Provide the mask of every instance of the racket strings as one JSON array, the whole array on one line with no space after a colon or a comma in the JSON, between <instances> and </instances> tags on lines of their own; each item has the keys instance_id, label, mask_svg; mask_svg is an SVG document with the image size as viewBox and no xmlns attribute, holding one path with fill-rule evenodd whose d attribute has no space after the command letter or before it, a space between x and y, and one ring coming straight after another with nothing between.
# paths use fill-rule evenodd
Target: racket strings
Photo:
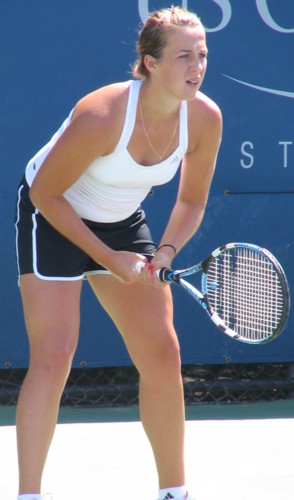
<instances>
[{"instance_id":1,"label":"racket strings","mask_svg":"<svg viewBox=\"0 0 294 500\"><path fill-rule=\"evenodd\" d=\"M207 289L209 302L214 310L227 326L236 332L245 339L260 341L271 336L278 327L283 313L283 290L279 276L272 262L263 255L246 248L235 248L222 254L210 263L207 273Z\"/></svg>"}]
</instances>

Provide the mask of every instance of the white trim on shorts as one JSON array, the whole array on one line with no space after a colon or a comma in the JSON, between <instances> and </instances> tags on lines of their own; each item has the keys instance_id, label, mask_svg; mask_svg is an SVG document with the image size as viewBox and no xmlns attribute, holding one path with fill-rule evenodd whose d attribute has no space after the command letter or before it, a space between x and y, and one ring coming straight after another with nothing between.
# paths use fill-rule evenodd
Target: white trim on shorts
<instances>
[{"instance_id":1,"label":"white trim on shorts","mask_svg":"<svg viewBox=\"0 0 294 500\"><path fill-rule=\"evenodd\" d=\"M33 226L32 233L32 246L33 262L32 262L34 274L39 278L43 280L50 281L76 281L84 279L84 273L81 275L73 277L60 277L45 276L41 274L38 270L37 259L37 243L36 238L37 226L36 217L39 213L38 209L35 209L35 211L32 215Z\"/></svg>"},{"instance_id":2,"label":"white trim on shorts","mask_svg":"<svg viewBox=\"0 0 294 500\"><path fill-rule=\"evenodd\" d=\"M21 185L18 190L17 209L17 213L15 225L15 232L16 230L15 239L16 259L17 264L18 278L18 285L19 287L20 279L20 270L19 261L18 242L18 233L19 235L18 228L18 224L20 217L20 212L19 208L20 204L20 200L21 192L24 186L22 185Z\"/></svg>"},{"instance_id":3,"label":"white trim on shorts","mask_svg":"<svg viewBox=\"0 0 294 500\"><path fill-rule=\"evenodd\" d=\"M100 274L110 275L114 274L109 270L105 269L100 269L102 270L85 271L84 275L85 279L87 276Z\"/></svg>"}]
</instances>

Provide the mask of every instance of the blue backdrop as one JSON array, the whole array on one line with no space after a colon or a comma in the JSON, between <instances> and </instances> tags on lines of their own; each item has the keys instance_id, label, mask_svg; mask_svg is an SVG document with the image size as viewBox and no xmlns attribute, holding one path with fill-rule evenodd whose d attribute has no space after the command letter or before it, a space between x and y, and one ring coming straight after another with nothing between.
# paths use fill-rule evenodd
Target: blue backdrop
<instances>
[{"instance_id":1,"label":"blue backdrop","mask_svg":"<svg viewBox=\"0 0 294 500\"><path fill-rule=\"evenodd\" d=\"M266 247L276 255L286 271L292 289L294 282L294 270L290 260L293 250L294 138L294 73L293 69L294 29L294 2L287 0L184 0L177 3L198 13L206 27L209 52L208 72L202 90L218 103L222 110L224 119L224 134L217 167L203 224L197 234L176 259L175 266L185 267L194 263L218 246L229 241L250 241ZM25 367L28 363L28 349L18 288L14 252L14 208L17 186L29 158L49 139L79 98L101 85L130 78L130 65L135 59L135 45L138 28L150 10L170 6L170 1L130 0L126 1L72 0L11 0L0 3L0 61L1 67L0 90L2 109L0 116L0 206L1 228L0 252L2 267L0 293L0 366ZM199 307L180 290L174 290L175 304L175 322L180 339L183 363L204 363L294 361L294 321L291 315L284 333L279 339L268 345L251 347L226 338L213 326ZM83 289L81 335L74 365L100 366L129 364L130 360L115 328L92 296L86 283ZM176 178L171 184L154 190L144 204L155 239L159 239L175 197L177 182Z\"/></svg>"}]
</instances>

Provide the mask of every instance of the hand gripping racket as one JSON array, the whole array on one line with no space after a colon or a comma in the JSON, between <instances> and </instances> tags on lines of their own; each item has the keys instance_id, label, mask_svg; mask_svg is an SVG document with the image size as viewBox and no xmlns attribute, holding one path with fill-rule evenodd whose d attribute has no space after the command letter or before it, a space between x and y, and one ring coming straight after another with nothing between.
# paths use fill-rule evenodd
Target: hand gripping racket
<instances>
[{"instance_id":1,"label":"hand gripping racket","mask_svg":"<svg viewBox=\"0 0 294 500\"><path fill-rule=\"evenodd\" d=\"M196 265L186 269L173 271L166 268L161 269L156 273L161 281L175 283L188 293L203 307L217 327L226 334L237 340L251 344L259 344L268 342L275 339L282 331L288 318L290 306L290 297L288 284L284 271L275 257L267 250L252 244L242 243L230 243L216 249L205 259ZM202 271L201 282L201 292L182 278Z\"/></svg>"}]
</instances>

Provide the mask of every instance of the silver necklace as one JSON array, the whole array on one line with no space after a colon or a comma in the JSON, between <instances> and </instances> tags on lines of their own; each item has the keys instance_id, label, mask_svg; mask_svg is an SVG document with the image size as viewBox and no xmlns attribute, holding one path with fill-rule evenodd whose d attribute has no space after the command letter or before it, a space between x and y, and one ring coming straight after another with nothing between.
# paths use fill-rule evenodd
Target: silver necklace
<instances>
[{"instance_id":1,"label":"silver necklace","mask_svg":"<svg viewBox=\"0 0 294 500\"><path fill-rule=\"evenodd\" d=\"M159 154L157 150L154 147L149 137L145 124L142 111L140 99L139 100L139 107L141 120L145 136L152 150L156 155L159 159L161 162L162 160L169 148L175 135L178 126L179 120L179 115L180 117L179 113L178 116L175 127L173 131L170 139L167 146L166 147L162 153L163 154Z\"/></svg>"}]
</instances>

